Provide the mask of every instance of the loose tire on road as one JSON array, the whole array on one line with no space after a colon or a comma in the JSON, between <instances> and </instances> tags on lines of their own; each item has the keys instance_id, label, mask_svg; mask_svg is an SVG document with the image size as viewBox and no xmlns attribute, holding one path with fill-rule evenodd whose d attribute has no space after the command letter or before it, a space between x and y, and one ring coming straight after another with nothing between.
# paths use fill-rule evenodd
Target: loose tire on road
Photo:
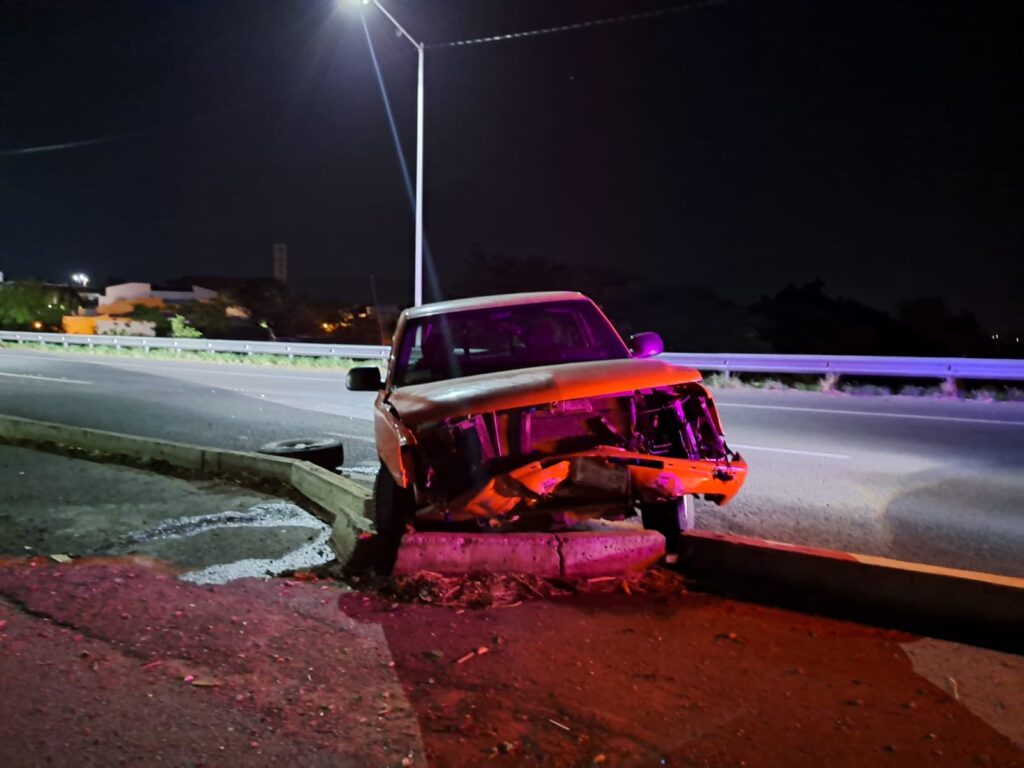
<instances>
[{"instance_id":1,"label":"loose tire on road","mask_svg":"<svg viewBox=\"0 0 1024 768\"><path fill-rule=\"evenodd\" d=\"M344 458L343 444L340 440L332 438L298 438L271 442L260 447L257 452L265 454L308 461L318 466L334 471L343 464Z\"/></svg>"},{"instance_id":2,"label":"loose tire on road","mask_svg":"<svg viewBox=\"0 0 1024 768\"><path fill-rule=\"evenodd\" d=\"M671 555L677 555L679 546L678 538L681 532L691 530L694 526L694 496L686 495L677 500L666 502L638 504L644 528L662 533L666 539L666 554Z\"/></svg>"},{"instance_id":3,"label":"loose tire on road","mask_svg":"<svg viewBox=\"0 0 1024 768\"><path fill-rule=\"evenodd\" d=\"M415 499L413 493L397 484L387 467L382 463L374 484L374 495L375 523L379 536L397 545L405 530L406 525L415 519Z\"/></svg>"}]
</instances>

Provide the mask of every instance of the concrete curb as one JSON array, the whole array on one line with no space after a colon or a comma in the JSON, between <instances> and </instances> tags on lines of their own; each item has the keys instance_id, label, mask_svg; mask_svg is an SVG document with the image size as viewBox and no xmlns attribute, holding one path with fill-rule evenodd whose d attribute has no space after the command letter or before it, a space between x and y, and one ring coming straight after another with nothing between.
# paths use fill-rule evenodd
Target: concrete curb
<instances>
[{"instance_id":1,"label":"concrete curb","mask_svg":"<svg viewBox=\"0 0 1024 768\"><path fill-rule=\"evenodd\" d=\"M414 532L405 534L400 545L394 569L394 574L410 574L420 571L431 571L446 574L463 574L477 572L504 573L525 573L548 578L585 578L644 570L660 560L665 555L665 538L654 530L631 531L546 533L542 532L497 533Z\"/></svg>"},{"instance_id":2,"label":"concrete curb","mask_svg":"<svg viewBox=\"0 0 1024 768\"><path fill-rule=\"evenodd\" d=\"M692 530L680 536L679 570L707 589L751 598L756 600L918 631L948 636L1020 652L1024 642L1024 579L948 568L851 553L794 546L765 540Z\"/></svg>"},{"instance_id":3,"label":"concrete curb","mask_svg":"<svg viewBox=\"0 0 1024 768\"><path fill-rule=\"evenodd\" d=\"M99 454L113 461L128 459L132 463L163 463L177 468L212 476L229 476L243 479L247 477L284 483L320 507L330 516L333 530L331 543L340 560L346 561L354 549L359 534L372 529L372 493L351 480L305 461L253 453L212 448L163 440L0 415L0 442L41 446L50 444Z\"/></svg>"},{"instance_id":4,"label":"concrete curb","mask_svg":"<svg viewBox=\"0 0 1024 768\"><path fill-rule=\"evenodd\" d=\"M566 578L586 578L644 570L659 562L665 556L666 544L664 536L656 531L642 529L634 531L582 531L556 534L562 558L562 576Z\"/></svg>"},{"instance_id":5,"label":"concrete curb","mask_svg":"<svg viewBox=\"0 0 1024 768\"><path fill-rule=\"evenodd\" d=\"M421 571L429 571L447 574L462 574L474 572L505 572L528 573L547 578L559 577L561 573L559 546L554 535L547 533L477 533L409 532L404 535L400 544L393 572L396 576Z\"/></svg>"}]
</instances>

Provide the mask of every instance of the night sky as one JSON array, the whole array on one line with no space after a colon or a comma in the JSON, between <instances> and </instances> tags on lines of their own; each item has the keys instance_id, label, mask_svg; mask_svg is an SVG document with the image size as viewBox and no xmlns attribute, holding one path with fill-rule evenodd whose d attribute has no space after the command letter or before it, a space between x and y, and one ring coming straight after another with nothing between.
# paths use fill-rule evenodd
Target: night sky
<instances>
[{"instance_id":1,"label":"night sky","mask_svg":"<svg viewBox=\"0 0 1024 768\"><path fill-rule=\"evenodd\" d=\"M828 292L890 310L899 299L935 294L976 311L993 329L1024 324L1024 274L1021 49L1009 2L725 1L657 18L464 48L428 50L426 73L426 232L443 285L454 279L472 251L619 266L661 283L710 285L723 295L748 302L791 283L823 277ZM0 0L0 269L8 275L62 279L80 269L100 278L159 280L184 274L269 275L273 241L288 242L292 286L320 297L368 301L373 273L383 300L406 304L411 297L413 219L358 9L340 10L333 0ZM413 35L430 44L675 6L680 3L613 0L382 0ZM411 169L415 136L415 51L372 6L365 12ZM52 152L17 150L71 144Z\"/></svg>"}]
</instances>

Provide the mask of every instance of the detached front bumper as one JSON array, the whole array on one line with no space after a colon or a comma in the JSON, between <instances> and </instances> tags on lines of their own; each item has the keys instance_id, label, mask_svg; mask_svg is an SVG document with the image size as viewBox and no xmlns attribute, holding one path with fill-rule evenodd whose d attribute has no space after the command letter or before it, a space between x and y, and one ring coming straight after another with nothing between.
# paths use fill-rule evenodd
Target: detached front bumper
<instances>
[{"instance_id":1,"label":"detached front bumper","mask_svg":"<svg viewBox=\"0 0 1024 768\"><path fill-rule=\"evenodd\" d=\"M482 484L452 499L433 503L417 513L417 518L442 522L457 522L478 519L501 519L555 507L580 511L592 509L595 516L615 508L627 509L636 504L672 501L689 494L700 495L724 505L741 489L746 477L748 464L737 454L730 460L694 460L637 453L609 446L602 446L591 450L540 459L492 477Z\"/></svg>"}]
</instances>

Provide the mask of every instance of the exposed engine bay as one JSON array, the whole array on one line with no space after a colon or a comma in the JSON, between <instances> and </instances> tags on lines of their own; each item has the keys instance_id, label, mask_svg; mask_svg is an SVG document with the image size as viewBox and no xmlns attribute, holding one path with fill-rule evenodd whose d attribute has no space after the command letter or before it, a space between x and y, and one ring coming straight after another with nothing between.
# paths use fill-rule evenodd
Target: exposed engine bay
<instances>
[{"instance_id":1,"label":"exposed engine bay","mask_svg":"<svg viewBox=\"0 0 1024 768\"><path fill-rule=\"evenodd\" d=\"M468 520L485 521L495 528L530 526L530 518L620 518L635 514L636 505L676 501L686 494L696 494L722 505L738 491L746 475L746 463L727 447L713 399L700 383L687 383L451 417L416 426L414 443L406 446L412 467L413 487L419 508L417 519L449 523Z\"/></svg>"}]
</instances>

